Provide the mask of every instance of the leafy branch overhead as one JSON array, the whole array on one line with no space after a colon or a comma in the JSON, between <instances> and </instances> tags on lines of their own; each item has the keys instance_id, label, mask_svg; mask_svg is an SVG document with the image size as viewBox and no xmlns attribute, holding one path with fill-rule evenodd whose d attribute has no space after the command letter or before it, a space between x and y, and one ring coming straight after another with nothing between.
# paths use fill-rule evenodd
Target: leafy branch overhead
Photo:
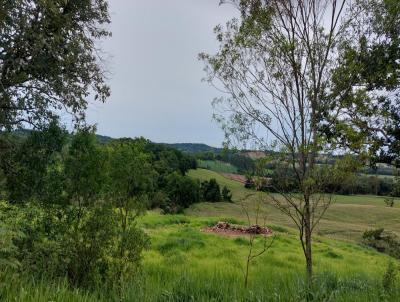
<instances>
[{"instance_id":1,"label":"leafy branch overhead","mask_svg":"<svg viewBox=\"0 0 400 302\"><path fill-rule=\"evenodd\" d=\"M32 0L5 0L0 3L0 130L10 129L27 124L35 126L43 124L64 112L70 113L77 122L84 119L89 97L92 93L95 99L104 102L109 95L110 90L106 83L106 76L101 52L96 43L100 40L111 35L107 28L110 21L107 0L60 0L54 1Z\"/></svg>"}]
</instances>

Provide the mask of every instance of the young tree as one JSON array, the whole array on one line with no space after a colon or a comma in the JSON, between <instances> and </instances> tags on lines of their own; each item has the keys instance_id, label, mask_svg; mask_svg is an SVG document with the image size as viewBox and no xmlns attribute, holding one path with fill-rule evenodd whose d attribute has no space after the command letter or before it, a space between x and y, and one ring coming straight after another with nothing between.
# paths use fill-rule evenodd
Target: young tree
<instances>
[{"instance_id":1,"label":"young tree","mask_svg":"<svg viewBox=\"0 0 400 302\"><path fill-rule=\"evenodd\" d=\"M119 214L119 220L120 234L116 250L116 255L119 259L116 270L118 281L121 286L127 274L125 273L136 267L140 259L142 249L147 246L148 238L136 225L136 218L146 210L147 206L147 195L152 192L155 175L153 168L150 163L149 154L144 153L146 141L143 139L132 140L128 139L122 139L114 142L111 147L111 152L108 193L109 198L117 209Z\"/></svg>"},{"instance_id":2,"label":"young tree","mask_svg":"<svg viewBox=\"0 0 400 302\"><path fill-rule=\"evenodd\" d=\"M201 190L202 197L204 201L213 202L217 202L221 201L221 192L220 187L216 180L216 179L213 178L208 181L203 181L201 184L200 190Z\"/></svg>"},{"instance_id":3,"label":"young tree","mask_svg":"<svg viewBox=\"0 0 400 302\"><path fill-rule=\"evenodd\" d=\"M109 88L105 83L105 76L98 47L95 42L111 34L105 27L110 21L108 10L108 4L106 0L58 0L52 1L30 0L5 0L0 2L0 131L8 130L26 124L37 126L51 120L63 110L71 114L78 120L83 119L89 93L93 92L96 99L104 101L109 94Z\"/></svg>"},{"instance_id":4,"label":"young tree","mask_svg":"<svg viewBox=\"0 0 400 302\"><path fill-rule=\"evenodd\" d=\"M224 201L228 202L232 202L232 195L231 191L226 187L228 186L224 186L221 192L222 198Z\"/></svg>"},{"instance_id":5,"label":"young tree","mask_svg":"<svg viewBox=\"0 0 400 302\"><path fill-rule=\"evenodd\" d=\"M200 196L200 187L198 181L192 179L187 176L183 176L178 172L174 172L166 177L166 186L165 191L168 197L168 201L167 204L163 205L164 211L172 213L181 211L185 208L187 208L192 204L199 202Z\"/></svg>"},{"instance_id":6,"label":"young tree","mask_svg":"<svg viewBox=\"0 0 400 302\"><path fill-rule=\"evenodd\" d=\"M205 61L209 82L218 87L226 94L214 101L215 108L221 108L221 114L215 114L215 118L221 123L229 143L241 143L251 142L254 146L264 150L276 149L282 155L281 159L289 164L294 175L298 192L281 192L281 196L273 198L277 207L291 218L299 230L299 236L305 257L308 280L312 278L312 233L331 202L331 197L322 194L326 173L316 165L317 156L326 146L319 130L324 121L324 113L337 101L329 97L333 71L337 67L338 49L351 16L344 18L349 0L307 0L303 1L277 0L266 0L244 1L234 0L230 2L239 8L241 15L240 20L234 19L228 22L225 30L219 25L215 30L220 49L216 55L201 54L199 58Z\"/></svg>"},{"instance_id":7,"label":"young tree","mask_svg":"<svg viewBox=\"0 0 400 302\"><path fill-rule=\"evenodd\" d=\"M84 207L93 205L99 199L104 190L106 180L107 168L107 163L108 157L105 148L102 148L97 145L95 134L95 129L85 128L74 134L68 150L64 165L64 171L66 179L65 188L69 202L78 208L77 218L78 223Z\"/></svg>"},{"instance_id":8,"label":"young tree","mask_svg":"<svg viewBox=\"0 0 400 302\"><path fill-rule=\"evenodd\" d=\"M247 256L246 261L246 266L244 272L244 285L247 289L248 284L248 280L250 269L251 264L256 258L261 256L270 250L272 246L275 239L275 235L268 241L267 234L262 235L263 237L263 244L261 249L257 249L255 239L256 241L257 234L253 233L249 233L248 247L249 247ZM262 203L264 202L264 198L259 194L254 208L254 212L255 226L259 226L260 219L263 219L262 227L266 228L266 216L264 212L263 214L262 207ZM251 219L252 218L249 210L243 202L242 202L241 206L243 211L246 215L249 228L254 227L254 224L252 224ZM244 201L250 196L246 196L243 200Z\"/></svg>"}]
</instances>

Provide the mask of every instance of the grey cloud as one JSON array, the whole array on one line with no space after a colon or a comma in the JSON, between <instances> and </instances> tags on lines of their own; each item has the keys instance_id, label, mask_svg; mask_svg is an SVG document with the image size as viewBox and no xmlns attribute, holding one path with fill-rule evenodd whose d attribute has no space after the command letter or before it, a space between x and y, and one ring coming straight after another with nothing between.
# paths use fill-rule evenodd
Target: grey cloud
<instances>
[{"instance_id":1,"label":"grey cloud","mask_svg":"<svg viewBox=\"0 0 400 302\"><path fill-rule=\"evenodd\" d=\"M143 136L157 142L203 142L218 147L222 142L223 134L218 125L212 121L212 112L211 101L219 93L207 84L201 82L203 64L197 60L198 53L204 51L213 53L218 48L213 32L214 26L225 22L237 14L236 10L228 5L218 6L218 0L110 0L110 9L112 16L111 30L113 34L112 38L102 43L102 48L111 57L107 65L111 72L110 83L112 94L107 103L90 105L87 121L98 124L98 133L115 137L130 136Z\"/></svg>"}]
</instances>

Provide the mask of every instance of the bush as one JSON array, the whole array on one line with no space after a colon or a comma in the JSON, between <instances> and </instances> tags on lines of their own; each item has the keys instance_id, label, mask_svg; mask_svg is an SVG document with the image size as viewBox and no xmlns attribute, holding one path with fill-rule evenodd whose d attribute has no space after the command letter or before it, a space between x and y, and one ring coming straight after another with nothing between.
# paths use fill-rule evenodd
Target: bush
<instances>
[{"instance_id":1,"label":"bush","mask_svg":"<svg viewBox=\"0 0 400 302\"><path fill-rule=\"evenodd\" d=\"M164 213L170 214L175 213L181 213L184 209L188 207L192 204L199 202L200 198L200 187L198 182L192 179L187 176L184 176L177 172L174 172L167 176L166 180L166 184L165 193L167 197L160 206Z\"/></svg>"},{"instance_id":2,"label":"bush","mask_svg":"<svg viewBox=\"0 0 400 302\"><path fill-rule=\"evenodd\" d=\"M117 213L111 206L104 204L98 204L91 208L79 209L75 207L70 207L66 209L56 206L44 208L32 203L22 206L17 206L3 203L1 209L4 214L5 224L10 225L15 225L19 232L30 236L17 236L13 238L15 247L9 250L13 252L8 258L15 258L26 273L42 278L51 278L62 279L67 278L69 284L75 287L93 288L101 284L104 285L111 280L115 280L115 275L122 261L124 264L124 274L132 276L140 264L141 251L148 245L148 237L139 229L134 224L129 226L129 232L124 236L129 238L120 239L117 221ZM125 239L129 239L129 254L119 255L120 245ZM78 211L81 211L80 220L76 219Z\"/></svg>"},{"instance_id":3,"label":"bush","mask_svg":"<svg viewBox=\"0 0 400 302\"><path fill-rule=\"evenodd\" d=\"M230 190L225 186L224 186L221 193L222 195L222 199L227 202L232 202L232 194Z\"/></svg>"},{"instance_id":4,"label":"bush","mask_svg":"<svg viewBox=\"0 0 400 302\"><path fill-rule=\"evenodd\" d=\"M217 202L221 201L221 194L220 187L216 180L216 179L213 178L208 181L203 181L201 184L201 194L202 196L204 201L211 202Z\"/></svg>"},{"instance_id":5,"label":"bush","mask_svg":"<svg viewBox=\"0 0 400 302\"><path fill-rule=\"evenodd\" d=\"M363 237L363 242L364 244L373 248L380 252L385 253L400 260L400 242L396 235L392 233L385 232L383 228L379 228L381 229L369 230L364 232Z\"/></svg>"},{"instance_id":6,"label":"bush","mask_svg":"<svg viewBox=\"0 0 400 302\"><path fill-rule=\"evenodd\" d=\"M385 204L389 207L393 207L394 205L394 197L388 197L384 199Z\"/></svg>"},{"instance_id":7,"label":"bush","mask_svg":"<svg viewBox=\"0 0 400 302\"><path fill-rule=\"evenodd\" d=\"M389 261L389 262L384 275L383 277L382 284L385 291L388 292L392 291L392 290L395 286L397 273L398 273L397 269L394 264L393 261Z\"/></svg>"},{"instance_id":8,"label":"bush","mask_svg":"<svg viewBox=\"0 0 400 302\"><path fill-rule=\"evenodd\" d=\"M255 187L255 183L251 176L247 175L246 176L246 180L244 186L245 188L250 189L254 189Z\"/></svg>"}]
</instances>

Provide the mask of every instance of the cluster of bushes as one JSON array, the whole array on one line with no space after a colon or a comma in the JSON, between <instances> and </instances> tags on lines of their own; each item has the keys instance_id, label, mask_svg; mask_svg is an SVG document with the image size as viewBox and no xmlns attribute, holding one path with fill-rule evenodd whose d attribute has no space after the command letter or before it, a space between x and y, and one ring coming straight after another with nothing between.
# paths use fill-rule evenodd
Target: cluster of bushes
<instances>
[{"instance_id":1,"label":"cluster of bushes","mask_svg":"<svg viewBox=\"0 0 400 302\"><path fill-rule=\"evenodd\" d=\"M373 175L368 175L352 173L346 177L346 181L332 183L326 182L322 188L327 193L335 193L345 195L352 195L356 194L400 197L400 182L397 178L381 177ZM246 188L256 188L267 191L290 192L295 192L299 190L298 186L298 182L294 181L296 176L294 171L288 164L275 164L268 172L269 181L267 181L262 185L256 185L255 177L247 176Z\"/></svg>"},{"instance_id":2,"label":"cluster of bushes","mask_svg":"<svg viewBox=\"0 0 400 302\"><path fill-rule=\"evenodd\" d=\"M397 259L400 259L400 241L398 237L393 233L385 231L382 227L378 229L368 230L364 232L363 237L363 243L368 246L373 248L380 252L385 253Z\"/></svg>"},{"instance_id":3,"label":"cluster of bushes","mask_svg":"<svg viewBox=\"0 0 400 302\"><path fill-rule=\"evenodd\" d=\"M0 185L0 232L1 236L0 267L26 273L42 278L65 278L71 286L88 288L95 287L110 287L118 290L140 272L141 253L149 244L149 238L136 224L137 218L147 209L168 202L186 207L192 202L199 201L200 184L184 175L188 169L197 167L195 159L174 149L152 143L144 139L120 139L101 144L97 141L94 128L84 128L71 135L55 121L41 131L32 131L23 136L15 134L1 134Z\"/></svg>"},{"instance_id":4,"label":"cluster of bushes","mask_svg":"<svg viewBox=\"0 0 400 302\"><path fill-rule=\"evenodd\" d=\"M225 186L221 190L219 185L215 179L211 179L208 181L204 181L201 183L200 192L202 197L204 201L211 202L217 202L221 201L230 202L232 201L232 195L229 189Z\"/></svg>"},{"instance_id":5,"label":"cluster of bushes","mask_svg":"<svg viewBox=\"0 0 400 302\"><path fill-rule=\"evenodd\" d=\"M164 199L159 205L164 213L181 213L186 208L193 204L201 201L212 202L217 202L224 201L231 202L232 195L229 189L225 185L222 190L221 190L219 185L215 179L211 179L207 181L200 182L179 174L180 173L174 173L168 176L164 194L161 193Z\"/></svg>"},{"instance_id":6,"label":"cluster of bushes","mask_svg":"<svg viewBox=\"0 0 400 302\"><path fill-rule=\"evenodd\" d=\"M145 209L154 186L155 173L152 168L150 156L145 151L146 141L142 139L136 140L117 140L105 146L98 145L93 129L83 129L71 136L55 122L42 131L34 131L27 138L20 140L10 137L2 137L9 147L2 153L1 166L4 177L2 192L4 200L1 204L2 222L1 229L12 225L7 254L1 255L15 270L35 275L41 278L66 278L71 286L88 288L100 286L119 287L135 275L139 270L142 250L148 246L148 236L136 226L136 219Z\"/></svg>"}]
</instances>

